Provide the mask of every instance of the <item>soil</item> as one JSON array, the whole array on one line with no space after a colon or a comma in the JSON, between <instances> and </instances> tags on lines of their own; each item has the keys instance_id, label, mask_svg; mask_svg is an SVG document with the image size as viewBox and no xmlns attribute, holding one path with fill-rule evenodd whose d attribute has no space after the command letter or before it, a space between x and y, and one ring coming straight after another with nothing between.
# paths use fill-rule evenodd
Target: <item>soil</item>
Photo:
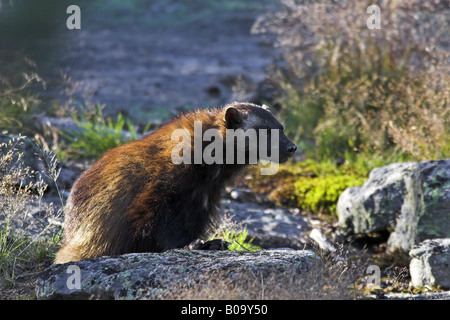
<instances>
[{"instance_id":1,"label":"soil","mask_svg":"<svg viewBox=\"0 0 450 320\"><path fill-rule=\"evenodd\" d=\"M138 122L158 121L166 119L184 109L221 105L236 100L254 100L258 87L265 79L267 71L277 52L271 41L251 34L251 28L258 16L268 8L269 1L196 1L188 2L159 0L155 1L134 1L129 4L113 1L103 4L96 2L81 6L81 30L62 30L58 38L58 54L47 60L45 71L48 87L42 94L48 98L64 99L64 89L75 101L105 104L105 113L113 114L120 111ZM63 81L61 72L71 79Z\"/></svg>"}]
</instances>

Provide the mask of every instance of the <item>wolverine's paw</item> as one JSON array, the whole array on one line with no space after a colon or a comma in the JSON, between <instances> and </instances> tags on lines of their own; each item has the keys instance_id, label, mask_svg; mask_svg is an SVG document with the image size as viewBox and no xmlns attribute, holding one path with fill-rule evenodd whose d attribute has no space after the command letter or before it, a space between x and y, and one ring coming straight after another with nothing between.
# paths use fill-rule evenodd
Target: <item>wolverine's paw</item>
<instances>
[{"instance_id":1,"label":"wolverine's paw","mask_svg":"<svg viewBox=\"0 0 450 320\"><path fill-rule=\"evenodd\" d=\"M192 250L228 250L228 247L231 243L218 239L215 239L208 241L205 242L199 239L189 244L188 248Z\"/></svg>"}]
</instances>

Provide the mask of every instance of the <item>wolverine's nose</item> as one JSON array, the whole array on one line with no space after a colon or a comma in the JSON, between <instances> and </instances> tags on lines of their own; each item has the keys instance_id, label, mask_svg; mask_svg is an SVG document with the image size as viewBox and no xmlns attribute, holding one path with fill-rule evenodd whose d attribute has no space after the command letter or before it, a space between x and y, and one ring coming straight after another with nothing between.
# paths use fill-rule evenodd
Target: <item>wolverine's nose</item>
<instances>
[{"instance_id":1,"label":"wolverine's nose","mask_svg":"<svg viewBox=\"0 0 450 320\"><path fill-rule=\"evenodd\" d=\"M297 149L297 146L294 144L292 144L287 147L287 152L291 155L293 155Z\"/></svg>"}]
</instances>

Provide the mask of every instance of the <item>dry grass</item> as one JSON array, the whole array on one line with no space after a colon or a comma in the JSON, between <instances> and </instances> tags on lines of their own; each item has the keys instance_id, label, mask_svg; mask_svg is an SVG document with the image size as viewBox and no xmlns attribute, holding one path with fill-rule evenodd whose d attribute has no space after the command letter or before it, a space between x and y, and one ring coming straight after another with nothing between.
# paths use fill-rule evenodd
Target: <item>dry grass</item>
<instances>
[{"instance_id":1,"label":"dry grass","mask_svg":"<svg viewBox=\"0 0 450 320\"><path fill-rule=\"evenodd\" d=\"M344 156L346 151L391 154L394 149L420 160L450 157L449 75L448 54L448 22L449 10L443 1L422 1L418 0L378 1L381 12L381 30L371 30L367 28L367 8L373 2L356 0L340 1L297 1L281 1L280 9L261 18L254 26L254 32L275 34L284 54L284 65L275 70L273 82L277 84L282 94L281 100L287 128L305 150L316 148L318 158Z\"/></svg>"},{"instance_id":2,"label":"dry grass","mask_svg":"<svg viewBox=\"0 0 450 320\"><path fill-rule=\"evenodd\" d=\"M394 141L401 149L406 151L417 159L441 159L450 157L450 109L448 105L450 99L449 88L450 78L448 73L444 75L440 79L439 75L433 73L426 75L427 80L422 86L406 87L404 93L406 95L405 100L409 102L409 106L404 108L405 112L401 113L390 114L386 111L382 115L384 123L389 123L388 131ZM413 89L415 94L411 94Z\"/></svg>"},{"instance_id":3,"label":"dry grass","mask_svg":"<svg viewBox=\"0 0 450 320\"><path fill-rule=\"evenodd\" d=\"M364 287L363 276L366 268L361 260L353 261L347 258L348 253L340 247L338 253L323 255L319 249L315 250L321 257L324 265L317 265L307 271L300 274L296 271L288 270L284 272L260 273L250 271L231 276L228 271L221 271L211 274L200 276L200 280L194 283L179 284L160 297L161 299L190 300L204 299L211 300L283 300L340 299L357 299L362 297Z\"/></svg>"},{"instance_id":4,"label":"dry grass","mask_svg":"<svg viewBox=\"0 0 450 320\"><path fill-rule=\"evenodd\" d=\"M30 202L37 203L38 207L44 211L46 216L59 216L63 211L54 212L54 207L42 204L42 198L47 186L35 171L25 164L24 155L20 150L25 138L20 135L0 144L0 172L1 176L0 185L0 271L1 275L0 282L0 298L28 298L33 296L34 281L38 273L51 264L52 256L56 250L59 239L58 235L49 235L47 232L51 226L44 226L38 234L30 233L28 227L32 225L28 220L33 218L29 211ZM44 161L48 167L42 169L41 173L45 173L56 180L59 172L56 168L56 159L49 153L43 153Z\"/></svg>"}]
</instances>

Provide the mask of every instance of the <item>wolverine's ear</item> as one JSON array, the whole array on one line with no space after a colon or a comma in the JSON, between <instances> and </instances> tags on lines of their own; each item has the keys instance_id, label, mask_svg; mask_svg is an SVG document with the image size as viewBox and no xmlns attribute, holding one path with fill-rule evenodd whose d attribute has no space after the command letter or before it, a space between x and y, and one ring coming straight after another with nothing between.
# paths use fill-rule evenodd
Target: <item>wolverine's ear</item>
<instances>
[{"instance_id":1,"label":"wolverine's ear","mask_svg":"<svg viewBox=\"0 0 450 320\"><path fill-rule=\"evenodd\" d=\"M243 123L242 115L239 111L239 110L233 107L229 107L225 112L225 117L226 127L228 128L232 128Z\"/></svg>"}]
</instances>

